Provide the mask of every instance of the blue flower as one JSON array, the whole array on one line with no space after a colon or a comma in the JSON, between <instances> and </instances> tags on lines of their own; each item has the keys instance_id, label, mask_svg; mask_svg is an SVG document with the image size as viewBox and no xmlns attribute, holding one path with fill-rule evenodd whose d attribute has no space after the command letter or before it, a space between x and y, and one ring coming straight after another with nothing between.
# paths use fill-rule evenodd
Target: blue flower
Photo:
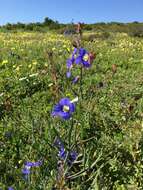
<instances>
[{"instance_id":1,"label":"blue flower","mask_svg":"<svg viewBox=\"0 0 143 190\"><path fill-rule=\"evenodd\" d=\"M67 62L67 66L68 72L66 74L67 78L70 78L71 76L71 70L73 66L73 65L75 62L75 60L77 56L78 49L76 48L75 47L71 56L72 57L68 59Z\"/></svg>"},{"instance_id":2,"label":"blue flower","mask_svg":"<svg viewBox=\"0 0 143 190\"><path fill-rule=\"evenodd\" d=\"M42 165L42 161L38 161L36 162L27 162L26 161L25 166L29 167L33 167L40 166Z\"/></svg>"},{"instance_id":3,"label":"blue flower","mask_svg":"<svg viewBox=\"0 0 143 190\"><path fill-rule=\"evenodd\" d=\"M30 171L31 167L35 167L40 166L42 165L42 161L37 161L39 162L25 162L24 167L22 170L22 173L25 175L29 175L30 173Z\"/></svg>"},{"instance_id":4,"label":"blue flower","mask_svg":"<svg viewBox=\"0 0 143 190\"><path fill-rule=\"evenodd\" d=\"M70 57L67 61L67 68L70 69L71 69L75 60L72 56L71 59Z\"/></svg>"},{"instance_id":5,"label":"blue flower","mask_svg":"<svg viewBox=\"0 0 143 190\"><path fill-rule=\"evenodd\" d=\"M72 150L69 154L68 164L71 165L72 165L75 160L76 160L78 155L77 152L73 151Z\"/></svg>"},{"instance_id":6,"label":"blue flower","mask_svg":"<svg viewBox=\"0 0 143 190\"><path fill-rule=\"evenodd\" d=\"M66 154L67 154L65 150L64 145L59 138L56 138L54 142L54 147L55 145L58 149L58 155L61 159L65 159L66 158Z\"/></svg>"},{"instance_id":7,"label":"blue flower","mask_svg":"<svg viewBox=\"0 0 143 190\"><path fill-rule=\"evenodd\" d=\"M59 157L64 160L65 159L67 154L64 148L64 146L61 146L58 154Z\"/></svg>"},{"instance_id":8,"label":"blue flower","mask_svg":"<svg viewBox=\"0 0 143 190\"><path fill-rule=\"evenodd\" d=\"M74 84L78 82L80 77L78 76L77 76L73 79L72 83L74 83Z\"/></svg>"},{"instance_id":9,"label":"blue flower","mask_svg":"<svg viewBox=\"0 0 143 190\"><path fill-rule=\"evenodd\" d=\"M11 187L8 187L8 190L15 190Z\"/></svg>"},{"instance_id":10,"label":"blue flower","mask_svg":"<svg viewBox=\"0 0 143 190\"><path fill-rule=\"evenodd\" d=\"M76 151L69 151L69 153L67 153L66 148L65 150L64 145L59 138L56 138L54 144L58 149L58 157L59 155L60 159L65 160L67 156L67 163L70 167L75 160L76 160L77 156L78 155Z\"/></svg>"},{"instance_id":11,"label":"blue flower","mask_svg":"<svg viewBox=\"0 0 143 190\"><path fill-rule=\"evenodd\" d=\"M27 167L25 166L22 170L22 174L27 175L31 174L30 173L30 171L31 167Z\"/></svg>"},{"instance_id":12,"label":"blue flower","mask_svg":"<svg viewBox=\"0 0 143 190\"><path fill-rule=\"evenodd\" d=\"M67 156L67 164L70 166L73 164L76 159L78 154L76 154L78 153L74 151L70 151L68 154L68 158L67 155L67 153L63 145L62 145L59 150L58 157L59 155L60 159L65 160Z\"/></svg>"},{"instance_id":13,"label":"blue flower","mask_svg":"<svg viewBox=\"0 0 143 190\"><path fill-rule=\"evenodd\" d=\"M78 49L76 48L75 47L71 56L72 57L68 59L67 62L67 68L70 69L72 68L72 66L74 63L77 56Z\"/></svg>"},{"instance_id":14,"label":"blue flower","mask_svg":"<svg viewBox=\"0 0 143 190\"><path fill-rule=\"evenodd\" d=\"M67 78L70 78L71 76L71 72L69 70L66 74Z\"/></svg>"},{"instance_id":15,"label":"blue flower","mask_svg":"<svg viewBox=\"0 0 143 190\"><path fill-rule=\"evenodd\" d=\"M90 57L89 53L83 48L80 48L79 51L79 56L75 59L75 63L77 64L81 64L85 67L87 67L87 68L91 66Z\"/></svg>"},{"instance_id":16,"label":"blue flower","mask_svg":"<svg viewBox=\"0 0 143 190\"><path fill-rule=\"evenodd\" d=\"M75 106L74 103L71 103L70 99L66 98L62 98L64 99L61 99L59 103L56 105L54 107L52 114L52 116L58 116L62 118L63 119L68 120L71 116L72 112L76 111L75 110Z\"/></svg>"}]
</instances>

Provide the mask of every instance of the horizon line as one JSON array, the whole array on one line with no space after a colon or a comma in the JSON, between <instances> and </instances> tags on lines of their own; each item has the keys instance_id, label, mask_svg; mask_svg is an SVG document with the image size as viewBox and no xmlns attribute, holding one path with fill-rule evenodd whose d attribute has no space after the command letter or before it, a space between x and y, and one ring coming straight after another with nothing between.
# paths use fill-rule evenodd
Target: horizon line
<instances>
[{"instance_id":1,"label":"horizon line","mask_svg":"<svg viewBox=\"0 0 143 190\"><path fill-rule=\"evenodd\" d=\"M114 23L125 24L136 23L140 24L143 23L143 21L138 21L136 20L127 22L123 21L118 21L112 20L114 21L102 21L90 22L92 23L88 22L90 23L84 22L80 22L82 23L91 25L90 24L92 25L93 24L109 24ZM19 21L15 22L8 22L4 24L0 24L0 26L4 26L8 24L14 25L19 23L24 24L31 24L42 23L40 24L44 23L44 19L43 21L35 21L23 22ZM60 22L56 20L52 19L48 17L50 19L54 21L54 22L58 22L58 24L66 24L64 25L69 24L75 24L81 21L75 22L71 21L69 22L65 22L67 23Z\"/></svg>"}]
</instances>

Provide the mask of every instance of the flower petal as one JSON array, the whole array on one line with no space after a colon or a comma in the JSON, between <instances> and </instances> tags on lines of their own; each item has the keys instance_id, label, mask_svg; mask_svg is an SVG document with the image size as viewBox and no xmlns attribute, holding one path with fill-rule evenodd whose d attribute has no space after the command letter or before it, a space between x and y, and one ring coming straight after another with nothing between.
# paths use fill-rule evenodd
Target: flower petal
<instances>
[{"instance_id":1,"label":"flower petal","mask_svg":"<svg viewBox=\"0 0 143 190\"><path fill-rule=\"evenodd\" d=\"M30 174L30 169L24 168L23 167L22 172L25 176L26 175Z\"/></svg>"},{"instance_id":2,"label":"flower petal","mask_svg":"<svg viewBox=\"0 0 143 190\"><path fill-rule=\"evenodd\" d=\"M88 61L84 61L84 59L82 62L84 67L88 68L92 66L91 65Z\"/></svg>"},{"instance_id":3,"label":"flower petal","mask_svg":"<svg viewBox=\"0 0 143 190\"><path fill-rule=\"evenodd\" d=\"M76 76L73 80L72 82L75 84L76 83L77 83L80 77L78 76Z\"/></svg>"},{"instance_id":4,"label":"flower petal","mask_svg":"<svg viewBox=\"0 0 143 190\"><path fill-rule=\"evenodd\" d=\"M75 63L78 64L82 63L82 59L81 56L79 56L75 59Z\"/></svg>"},{"instance_id":5,"label":"flower petal","mask_svg":"<svg viewBox=\"0 0 143 190\"><path fill-rule=\"evenodd\" d=\"M74 112L75 110L75 106L72 102L69 106L70 110L70 112Z\"/></svg>"},{"instance_id":6,"label":"flower petal","mask_svg":"<svg viewBox=\"0 0 143 190\"><path fill-rule=\"evenodd\" d=\"M71 69L73 63L72 59L68 59L67 62L67 68L70 69Z\"/></svg>"},{"instance_id":7,"label":"flower petal","mask_svg":"<svg viewBox=\"0 0 143 190\"><path fill-rule=\"evenodd\" d=\"M63 146L62 146L59 151L59 154L58 154L60 158L65 159L66 157L66 152Z\"/></svg>"},{"instance_id":8,"label":"flower petal","mask_svg":"<svg viewBox=\"0 0 143 190\"><path fill-rule=\"evenodd\" d=\"M31 162L27 162L29 161L25 162L25 166L28 167L32 167L33 165L33 163Z\"/></svg>"},{"instance_id":9,"label":"flower petal","mask_svg":"<svg viewBox=\"0 0 143 190\"><path fill-rule=\"evenodd\" d=\"M79 54L82 58L87 52L84 48L80 48L79 50Z\"/></svg>"},{"instance_id":10,"label":"flower petal","mask_svg":"<svg viewBox=\"0 0 143 190\"><path fill-rule=\"evenodd\" d=\"M33 167L40 166L42 165L42 161L36 161L38 162L33 162Z\"/></svg>"},{"instance_id":11,"label":"flower petal","mask_svg":"<svg viewBox=\"0 0 143 190\"><path fill-rule=\"evenodd\" d=\"M59 103L61 106L68 105L70 104L70 99L68 98L62 98Z\"/></svg>"},{"instance_id":12,"label":"flower petal","mask_svg":"<svg viewBox=\"0 0 143 190\"><path fill-rule=\"evenodd\" d=\"M78 50L77 48L74 48L73 53L72 55L76 54Z\"/></svg>"},{"instance_id":13,"label":"flower petal","mask_svg":"<svg viewBox=\"0 0 143 190\"><path fill-rule=\"evenodd\" d=\"M56 104L54 107L53 112L56 112L61 111L62 108L60 104Z\"/></svg>"},{"instance_id":14,"label":"flower petal","mask_svg":"<svg viewBox=\"0 0 143 190\"><path fill-rule=\"evenodd\" d=\"M70 78L71 76L71 72L69 70L66 74L67 78Z\"/></svg>"},{"instance_id":15,"label":"flower petal","mask_svg":"<svg viewBox=\"0 0 143 190\"><path fill-rule=\"evenodd\" d=\"M59 116L64 119L67 120L71 117L71 114L68 112L62 112L62 111L58 113Z\"/></svg>"}]
</instances>

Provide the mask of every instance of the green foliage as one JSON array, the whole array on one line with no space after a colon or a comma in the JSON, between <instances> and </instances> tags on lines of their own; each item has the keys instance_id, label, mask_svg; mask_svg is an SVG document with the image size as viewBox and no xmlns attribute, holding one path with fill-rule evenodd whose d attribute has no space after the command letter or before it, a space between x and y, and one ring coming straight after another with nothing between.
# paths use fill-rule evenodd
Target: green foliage
<instances>
[{"instance_id":1,"label":"green foliage","mask_svg":"<svg viewBox=\"0 0 143 190\"><path fill-rule=\"evenodd\" d=\"M135 190L142 189L143 185L143 88L143 56L142 52L143 46L143 40L131 37L122 33L103 38L95 37L93 41L83 40L84 47L88 50L96 53L96 57L91 68L83 70L83 99L79 98L76 108L76 112L73 115L73 120L64 122L58 118L51 118L51 112L53 107L62 97L68 97L71 99L80 94L79 83L73 85L69 79L66 79L66 60L69 58L72 46L69 40L61 35L47 33L33 32L18 32L16 33L0 33L0 122L1 151L0 158L0 188L5 189L10 186L18 190L22 189L37 190L48 190L52 189L56 182L57 172L58 153L53 145L56 136L59 136L67 149L75 148L78 153L78 158L70 169L66 168L69 174L65 182L67 189L84 190L107 190L111 189L124 190ZM41 167L33 168L29 180L25 181L21 172L25 161L36 161L40 159L44 160ZM74 76L78 75L81 68L77 65L73 68L72 75ZM53 76L54 72L56 73L56 84ZM116 70L113 69L113 64L116 65ZM84 33L82 39L88 34Z\"/></svg>"}]
</instances>

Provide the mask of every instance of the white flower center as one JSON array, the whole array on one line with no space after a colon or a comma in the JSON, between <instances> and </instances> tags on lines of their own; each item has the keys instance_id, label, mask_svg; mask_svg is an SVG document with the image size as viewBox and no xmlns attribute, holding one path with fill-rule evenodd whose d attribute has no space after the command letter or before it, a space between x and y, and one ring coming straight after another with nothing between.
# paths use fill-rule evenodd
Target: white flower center
<instances>
[{"instance_id":1,"label":"white flower center","mask_svg":"<svg viewBox=\"0 0 143 190\"><path fill-rule=\"evenodd\" d=\"M87 55L86 53L83 57L84 62L85 61L88 61L89 57L88 53Z\"/></svg>"},{"instance_id":2,"label":"white flower center","mask_svg":"<svg viewBox=\"0 0 143 190\"><path fill-rule=\"evenodd\" d=\"M63 108L63 110L64 112L68 112L70 110L69 106L64 105Z\"/></svg>"},{"instance_id":3,"label":"white flower center","mask_svg":"<svg viewBox=\"0 0 143 190\"><path fill-rule=\"evenodd\" d=\"M31 169L31 166L25 166L26 169L29 170Z\"/></svg>"}]
</instances>

